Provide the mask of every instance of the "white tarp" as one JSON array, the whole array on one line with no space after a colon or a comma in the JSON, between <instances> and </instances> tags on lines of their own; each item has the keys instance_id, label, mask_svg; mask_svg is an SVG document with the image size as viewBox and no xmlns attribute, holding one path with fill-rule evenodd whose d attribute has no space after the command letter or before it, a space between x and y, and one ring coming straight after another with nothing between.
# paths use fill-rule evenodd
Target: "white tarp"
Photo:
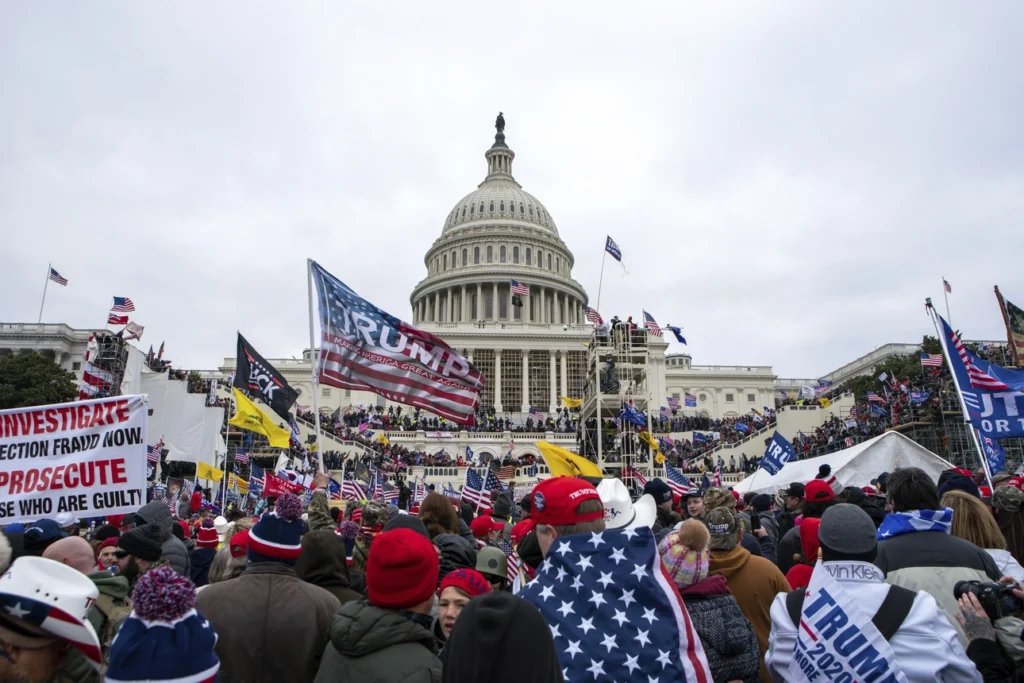
<instances>
[{"instance_id":1,"label":"white tarp","mask_svg":"<svg viewBox=\"0 0 1024 683\"><path fill-rule=\"evenodd\" d=\"M733 487L739 493L773 493L793 482L805 483L815 478L821 464L829 464L839 483L845 486L865 487L882 472L890 472L901 467L919 467L936 480L941 472L954 466L917 443L893 430L879 436L846 449L822 456L787 463L777 475L773 476L760 469Z\"/></svg>"},{"instance_id":2,"label":"white tarp","mask_svg":"<svg viewBox=\"0 0 1024 683\"><path fill-rule=\"evenodd\" d=\"M126 348L128 352L128 357L120 389L122 395L134 395L144 393L142 387L142 376L144 369L148 374L149 370L145 366L146 354L134 346L129 344Z\"/></svg>"}]
</instances>

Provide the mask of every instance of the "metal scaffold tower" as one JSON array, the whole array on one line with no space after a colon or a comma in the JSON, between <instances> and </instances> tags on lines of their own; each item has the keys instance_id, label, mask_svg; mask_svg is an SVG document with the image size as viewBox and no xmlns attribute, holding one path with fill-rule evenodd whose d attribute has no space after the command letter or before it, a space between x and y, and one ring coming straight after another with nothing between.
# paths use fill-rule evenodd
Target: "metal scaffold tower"
<instances>
[{"instance_id":1,"label":"metal scaffold tower","mask_svg":"<svg viewBox=\"0 0 1024 683\"><path fill-rule=\"evenodd\" d=\"M651 478L653 465L650 447L637 436L640 426L621 418L624 406L643 416L644 428L651 433L652 381L650 367L650 354L648 333L643 328L627 328L623 323L610 331L595 330L589 342L587 358L587 380L584 387L579 436L579 449L581 454L598 464L606 473L620 477L628 483L627 465L634 468L645 477Z\"/></svg>"}]
</instances>

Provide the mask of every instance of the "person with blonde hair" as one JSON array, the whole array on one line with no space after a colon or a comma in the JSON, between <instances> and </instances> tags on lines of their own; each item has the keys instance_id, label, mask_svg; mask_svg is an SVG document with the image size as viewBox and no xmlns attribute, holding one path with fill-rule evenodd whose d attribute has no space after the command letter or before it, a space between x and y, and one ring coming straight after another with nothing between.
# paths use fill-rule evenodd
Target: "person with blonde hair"
<instances>
[{"instance_id":1,"label":"person with blonde hair","mask_svg":"<svg viewBox=\"0 0 1024 683\"><path fill-rule=\"evenodd\" d=\"M951 508L953 512L950 534L970 542L986 551L992 557L1003 576L1009 576L1020 582L1024 582L1024 569L1007 549L1006 540L995 519L983 502L972 494L957 490L952 490L944 494L940 502L943 507Z\"/></svg>"}]
</instances>

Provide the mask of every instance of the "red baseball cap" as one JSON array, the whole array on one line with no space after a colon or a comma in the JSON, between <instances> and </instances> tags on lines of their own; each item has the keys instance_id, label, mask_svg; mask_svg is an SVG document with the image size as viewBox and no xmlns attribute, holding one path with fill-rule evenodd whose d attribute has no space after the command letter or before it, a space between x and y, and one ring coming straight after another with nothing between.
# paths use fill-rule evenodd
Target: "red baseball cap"
<instances>
[{"instance_id":1,"label":"red baseball cap","mask_svg":"<svg viewBox=\"0 0 1024 683\"><path fill-rule=\"evenodd\" d=\"M488 515L484 515L471 520L470 528L475 538L484 538L489 532L504 529L504 524L494 519Z\"/></svg>"},{"instance_id":2,"label":"red baseball cap","mask_svg":"<svg viewBox=\"0 0 1024 683\"><path fill-rule=\"evenodd\" d=\"M510 533L513 544L517 544L524 537L533 530L535 523L533 519L526 519L513 526Z\"/></svg>"},{"instance_id":3,"label":"red baseball cap","mask_svg":"<svg viewBox=\"0 0 1024 683\"><path fill-rule=\"evenodd\" d=\"M829 483L822 479L815 479L805 484L805 499L809 502L827 502L834 500L834 493Z\"/></svg>"},{"instance_id":4,"label":"red baseball cap","mask_svg":"<svg viewBox=\"0 0 1024 683\"><path fill-rule=\"evenodd\" d=\"M536 524L565 526L602 519L604 515L603 505L595 512L580 515L575 512L580 503L589 500L602 501L596 488L585 480L573 477L555 477L540 481L534 488L531 494L532 506L531 516Z\"/></svg>"}]
</instances>

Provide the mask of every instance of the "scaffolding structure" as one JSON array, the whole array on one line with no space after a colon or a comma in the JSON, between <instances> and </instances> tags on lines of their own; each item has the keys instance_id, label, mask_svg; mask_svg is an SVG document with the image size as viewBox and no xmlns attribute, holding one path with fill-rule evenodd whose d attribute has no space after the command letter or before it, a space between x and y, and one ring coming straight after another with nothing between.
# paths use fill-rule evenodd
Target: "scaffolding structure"
<instances>
[{"instance_id":1,"label":"scaffolding structure","mask_svg":"<svg viewBox=\"0 0 1024 683\"><path fill-rule=\"evenodd\" d=\"M91 365L92 377L101 379L102 385L98 387L96 398L121 395L121 387L128 361L128 349L125 340L119 335L108 332L97 333L90 339L86 359L87 363Z\"/></svg>"},{"instance_id":2,"label":"scaffolding structure","mask_svg":"<svg viewBox=\"0 0 1024 683\"><path fill-rule=\"evenodd\" d=\"M648 479L654 476L652 454L649 446L638 437L639 426L620 419L624 406L631 406L636 413L644 416L646 431L651 432L651 410L654 405L648 334L644 329L619 326L609 335L598 336L596 329L591 337L586 358L587 368L586 381L582 389L583 401L580 411L579 453L594 462L605 472L619 477L629 485L633 479L627 467L631 467Z\"/></svg>"}]
</instances>

